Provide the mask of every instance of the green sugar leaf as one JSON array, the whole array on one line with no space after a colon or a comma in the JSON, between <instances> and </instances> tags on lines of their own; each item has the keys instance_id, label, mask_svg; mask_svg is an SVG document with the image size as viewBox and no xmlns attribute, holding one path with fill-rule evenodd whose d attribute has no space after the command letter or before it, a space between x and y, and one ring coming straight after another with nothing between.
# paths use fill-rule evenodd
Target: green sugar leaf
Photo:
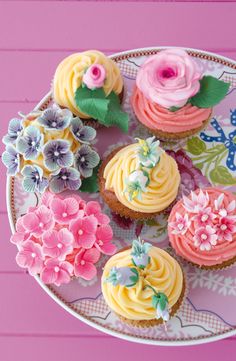
<instances>
[{"instance_id":1,"label":"green sugar leaf","mask_svg":"<svg viewBox=\"0 0 236 361\"><path fill-rule=\"evenodd\" d=\"M188 139L187 144L187 151L194 155L199 155L203 153L206 149L206 144L200 138L196 137L192 137L191 139Z\"/></svg>"},{"instance_id":2,"label":"green sugar leaf","mask_svg":"<svg viewBox=\"0 0 236 361\"><path fill-rule=\"evenodd\" d=\"M99 121L104 121L106 117L108 111L109 99L107 99L104 91L103 88L99 88L92 90L81 86L76 90L75 95L75 101L78 108L84 113Z\"/></svg>"},{"instance_id":3,"label":"green sugar leaf","mask_svg":"<svg viewBox=\"0 0 236 361\"><path fill-rule=\"evenodd\" d=\"M83 192L94 193L98 192L99 189L98 184L98 172L101 162L100 162L97 167L96 166L93 170L93 173L91 177L85 178L82 180L82 184L79 190L79 191Z\"/></svg>"},{"instance_id":4,"label":"green sugar leaf","mask_svg":"<svg viewBox=\"0 0 236 361\"><path fill-rule=\"evenodd\" d=\"M122 111L121 108L118 96L113 92L112 92L105 98L109 100L108 111L104 120L100 120L100 122L106 126L116 126L120 128L123 132L127 133L128 131L128 125L129 119L128 114Z\"/></svg>"},{"instance_id":5,"label":"green sugar leaf","mask_svg":"<svg viewBox=\"0 0 236 361\"><path fill-rule=\"evenodd\" d=\"M157 295L153 295L152 298L152 305L154 309L156 309L159 302L159 297Z\"/></svg>"},{"instance_id":6,"label":"green sugar leaf","mask_svg":"<svg viewBox=\"0 0 236 361\"><path fill-rule=\"evenodd\" d=\"M172 112L175 112L179 110L180 109L182 108L179 107L173 106L168 109L168 110Z\"/></svg>"},{"instance_id":7,"label":"green sugar leaf","mask_svg":"<svg viewBox=\"0 0 236 361\"><path fill-rule=\"evenodd\" d=\"M189 101L191 104L200 108L209 108L214 106L220 102L226 95L229 89L230 85L230 84L216 78L212 76L204 76L200 81L200 90L196 95L189 99Z\"/></svg>"},{"instance_id":8,"label":"green sugar leaf","mask_svg":"<svg viewBox=\"0 0 236 361\"><path fill-rule=\"evenodd\" d=\"M227 185L232 185L236 184L236 178L232 176L232 175L228 170L226 167L220 165L211 170L210 174L210 178L212 182L212 183L216 184Z\"/></svg>"}]
</instances>

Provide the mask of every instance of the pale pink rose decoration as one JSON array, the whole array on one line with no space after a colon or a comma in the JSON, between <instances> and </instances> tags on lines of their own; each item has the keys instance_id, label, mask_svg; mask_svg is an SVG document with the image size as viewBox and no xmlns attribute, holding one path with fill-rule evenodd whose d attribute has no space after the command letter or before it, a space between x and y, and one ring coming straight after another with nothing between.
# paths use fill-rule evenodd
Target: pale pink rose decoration
<instances>
[{"instance_id":1,"label":"pale pink rose decoration","mask_svg":"<svg viewBox=\"0 0 236 361\"><path fill-rule=\"evenodd\" d=\"M184 235L187 231L190 226L191 222L187 213L185 213L183 217L180 213L176 212L176 219L174 222L170 222L169 225L172 229L172 233L177 235L178 234Z\"/></svg>"},{"instance_id":2,"label":"pale pink rose decoration","mask_svg":"<svg viewBox=\"0 0 236 361\"><path fill-rule=\"evenodd\" d=\"M103 87L105 80L106 76L106 72L105 68L102 65L98 64L93 64L87 69L83 76L83 83L90 89L94 89Z\"/></svg>"},{"instance_id":3,"label":"pale pink rose decoration","mask_svg":"<svg viewBox=\"0 0 236 361\"><path fill-rule=\"evenodd\" d=\"M167 49L159 52L155 55L148 57L146 61L142 65L138 73L136 81L137 86L148 99L166 108L175 107L182 107L185 105L189 98L193 97L200 90L200 83L199 81L203 75L194 59L189 56L185 50L179 49Z\"/></svg>"},{"instance_id":4,"label":"pale pink rose decoration","mask_svg":"<svg viewBox=\"0 0 236 361\"><path fill-rule=\"evenodd\" d=\"M16 223L16 231L11 238L11 242L17 245L18 251L16 258L18 265L27 269L31 275L39 275L43 282L59 286L64 283L68 283L73 276L80 277L89 280L96 276L97 271L96 264L102 253L110 255L116 252L116 248L111 242L113 237L113 233L109 224L110 220L109 217L102 213L100 205L94 201L87 203L78 196L67 196L64 199L57 195L46 192L38 206L30 209L26 214L18 219Z\"/></svg>"}]
</instances>

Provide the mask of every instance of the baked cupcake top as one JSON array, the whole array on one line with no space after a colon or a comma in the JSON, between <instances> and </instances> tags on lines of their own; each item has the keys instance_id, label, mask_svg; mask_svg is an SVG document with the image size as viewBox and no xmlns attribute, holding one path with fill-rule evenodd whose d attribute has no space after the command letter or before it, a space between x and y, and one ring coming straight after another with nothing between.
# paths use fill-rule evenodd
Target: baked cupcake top
<instances>
[{"instance_id":1,"label":"baked cupcake top","mask_svg":"<svg viewBox=\"0 0 236 361\"><path fill-rule=\"evenodd\" d=\"M132 104L135 112L141 122L151 129L158 129L168 133L183 132L190 129L195 129L201 126L204 120L208 119L211 113L211 108L222 100L228 92L229 84L222 81L209 75L205 76L195 60L183 49L171 49L162 50L155 55L148 57L146 61L142 64L137 74L136 83L132 100Z\"/></svg>"},{"instance_id":2,"label":"baked cupcake top","mask_svg":"<svg viewBox=\"0 0 236 361\"><path fill-rule=\"evenodd\" d=\"M120 126L122 130L128 131L128 116L120 110L121 94L123 90L123 80L119 69L116 63L99 51L93 50L84 52L72 54L63 60L58 66L55 73L53 81L53 96L56 103L71 110L76 115L84 119L95 119L107 126L114 125ZM111 118L111 112L113 116Z\"/></svg>"},{"instance_id":3,"label":"baked cupcake top","mask_svg":"<svg viewBox=\"0 0 236 361\"><path fill-rule=\"evenodd\" d=\"M178 262L165 251L148 243L135 240L131 248L120 252L111 257L105 265L102 278L102 291L105 299L110 308L118 314L128 319L137 320L149 320L162 318L166 322L169 318L169 312L179 299L183 288L183 274Z\"/></svg>"},{"instance_id":4,"label":"baked cupcake top","mask_svg":"<svg viewBox=\"0 0 236 361\"><path fill-rule=\"evenodd\" d=\"M105 189L114 192L117 198L123 205L132 210L144 213L153 213L161 211L169 206L176 198L180 182L180 175L175 160L159 147L159 141L155 140L155 136L144 140L138 138L136 143L126 146L118 151L112 159L107 164L104 170L103 177L105 180Z\"/></svg>"},{"instance_id":5,"label":"baked cupcake top","mask_svg":"<svg viewBox=\"0 0 236 361\"><path fill-rule=\"evenodd\" d=\"M176 251L176 253L191 262L201 266L211 266L221 264L226 261L230 260L236 256L236 197L230 192L217 188L208 188L192 192L189 197L184 196L173 208L170 215L168 225L168 230L170 243Z\"/></svg>"}]
</instances>

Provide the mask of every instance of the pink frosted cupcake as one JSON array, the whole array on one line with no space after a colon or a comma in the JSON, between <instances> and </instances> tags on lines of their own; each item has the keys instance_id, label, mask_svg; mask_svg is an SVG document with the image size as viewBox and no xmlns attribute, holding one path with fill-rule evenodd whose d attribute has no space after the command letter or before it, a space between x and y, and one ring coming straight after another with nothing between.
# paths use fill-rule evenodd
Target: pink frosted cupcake
<instances>
[{"instance_id":1,"label":"pink frosted cupcake","mask_svg":"<svg viewBox=\"0 0 236 361\"><path fill-rule=\"evenodd\" d=\"M236 262L236 197L230 192L217 188L206 188L202 190L193 191L190 196L184 197L174 206L169 217L168 224L168 232L170 242L177 254L193 264L205 269L222 269L231 265Z\"/></svg>"},{"instance_id":2,"label":"pink frosted cupcake","mask_svg":"<svg viewBox=\"0 0 236 361\"><path fill-rule=\"evenodd\" d=\"M197 63L188 54L184 49L167 49L159 52L155 55L149 57L140 68L137 77L131 101L133 109L139 121L153 133L157 138L170 139L179 139L184 138L198 132L204 128L210 119L212 111L212 107L221 101L227 93L229 85L211 76L204 76Z\"/></svg>"}]
</instances>

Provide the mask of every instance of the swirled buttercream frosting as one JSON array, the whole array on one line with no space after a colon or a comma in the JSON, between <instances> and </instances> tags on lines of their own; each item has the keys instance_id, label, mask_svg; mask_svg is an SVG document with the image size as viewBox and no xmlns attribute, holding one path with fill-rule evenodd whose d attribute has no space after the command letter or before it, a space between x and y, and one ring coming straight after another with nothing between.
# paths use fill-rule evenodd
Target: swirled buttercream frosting
<instances>
[{"instance_id":1,"label":"swirled buttercream frosting","mask_svg":"<svg viewBox=\"0 0 236 361\"><path fill-rule=\"evenodd\" d=\"M86 119L91 117L81 112L78 108L74 100L76 89L82 85L82 79L85 72L92 64L98 64L103 66L106 72L106 78L103 87L105 94L108 95L113 91L117 94L121 94L123 87L123 81L118 67L114 61L98 51L92 50L73 54L64 59L58 66L55 73L53 81L53 96L56 103L63 107L69 108L74 114Z\"/></svg>"},{"instance_id":2,"label":"swirled buttercream frosting","mask_svg":"<svg viewBox=\"0 0 236 361\"><path fill-rule=\"evenodd\" d=\"M131 101L133 109L139 121L149 128L149 129L158 130L169 133L179 133L200 128L206 120L210 117L212 110L211 108L199 108L190 104L188 104L176 111L172 112L166 108L163 107L157 103L145 97L141 90L136 86L135 86Z\"/></svg>"},{"instance_id":3,"label":"swirled buttercream frosting","mask_svg":"<svg viewBox=\"0 0 236 361\"><path fill-rule=\"evenodd\" d=\"M127 319L134 320L152 320L156 318L156 312L152 302L153 291L165 294L168 299L169 308L171 309L177 302L181 295L183 287L183 274L181 268L175 259L172 257L165 251L156 247L151 247L149 253L150 261L143 270L139 269L139 275L137 283L130 288L120 284L114 285L106 281L111 270L115 268L122 268L133 267L131 249L125 250L111 257L105 265L102 278L102 289L103 295L109 307L117 314Z\"/></svg>"},{"instance_id":4,"label":"swirled buttercream frosting","mask_svg":"<svg viewBox=\"0 0 236 361\"><path fill-rule=\"evenodd\" d=\"M175 199L177 195L180 182L180 175L175 160L166 153L153 141L153 138L149 138L145 141L141 140L137 143L126 146L118 151L110 161L105 166L103 176L105 180L105 189L114 192L119 202L126 207L134 211L145 213L157 213L168 207ZM148 155L145 153L149 146L154 148L149 148Z\"/></svg>"},{"instance_id":5,"label":"swirled buttercream frosting","mask_svg":"<svg viewBox=\"0 0 236 361\"><path fill-rule=\"evenodd\" d=\"M207 188L201 191L197 190L188 197L185 197L174 206L169 217L168 227L169 239L172 246L178 255L195 264L201 266L210 267L218 265L227 265L236 258L236 197L231 193L222 189L216 188Z\"/></svg>"}]
</instances>

